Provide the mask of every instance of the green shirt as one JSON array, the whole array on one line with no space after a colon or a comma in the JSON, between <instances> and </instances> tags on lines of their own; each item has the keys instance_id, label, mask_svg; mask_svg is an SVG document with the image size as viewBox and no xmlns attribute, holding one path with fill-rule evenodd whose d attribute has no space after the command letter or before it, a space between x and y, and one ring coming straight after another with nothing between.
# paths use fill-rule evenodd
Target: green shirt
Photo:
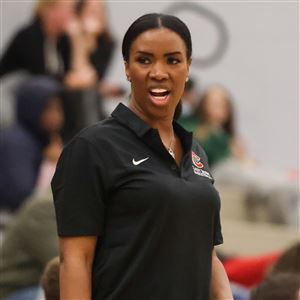
<instances>
[{"instance_id":1,"label":"green shirt","mask_svg":"<svg viewBox=\"0 0 300 300\"><path fill-rule=\"evenodd\" d=\"M211 167L225 159L229 157L231 152L230 149L230 144L231 138L229 134L222 128L216 128L200 125L195 132L195 137L200 143L204 149L207 155L210 167Z\"/></svg>"},{"instance_id":2,"label":"green shirt","mask_svg":"<svg viewBox=\"0 0 300 300\"><path fill-rule=\"evenodd\" d=\"M6 229L4 240L1 246L0 253L0 299L3 299L10 294L24 288L30 287L39 284L40 278L45 266L50 259L58 255L58 246L56 226L53 200L50 189L42 194L36 194L27 200L13 219Z\"/></svg>"}]
</instances>

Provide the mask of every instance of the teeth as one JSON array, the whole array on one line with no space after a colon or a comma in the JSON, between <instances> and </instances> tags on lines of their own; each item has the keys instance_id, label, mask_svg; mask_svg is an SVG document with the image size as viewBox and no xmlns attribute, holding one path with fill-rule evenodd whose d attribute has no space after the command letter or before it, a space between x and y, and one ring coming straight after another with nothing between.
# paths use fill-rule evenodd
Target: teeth
<instances>
[{"instance_id":1,"label":"teeth","mask_svg":"<svg viewBox=\"0 0 300 300\"><path fill-rule=\"evenodd\" d=\"M163 95L165 96L151 96L158 101L162 101L166 99L167 97L167 95Z\"/></svg>"},{"instance_id":2,"label":"teeth","mask_svg":"<svg viewBox=\"0 0 300 300\"><path fill-rule=\"evenodd\" d=\"M157 88L155 89L151 89L151 92L158 93L163 93L168 91L165 89L161 89Z\"/></svg>"}]
</instances>

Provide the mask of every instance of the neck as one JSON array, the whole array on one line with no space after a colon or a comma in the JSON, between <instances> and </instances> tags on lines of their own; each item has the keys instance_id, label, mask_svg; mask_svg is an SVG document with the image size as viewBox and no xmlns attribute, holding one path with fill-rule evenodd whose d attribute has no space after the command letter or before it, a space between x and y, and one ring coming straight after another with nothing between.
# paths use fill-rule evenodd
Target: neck
<instances>
[{"instance_id":1,"label":"neck","mask_svg":"<svg viewBox=\"0 0 300 300\"><path fill-rule=\"evenodd\" d=\"M173 123L173 114L169 114L159 118L157 117L152 117L145 114L143 110L140 108L131 100L129 106L129 108L148 124L150 126L153 128L157 129L159 133L159 135L163 144L167 150L173 152L173 156L175 159L174 149L176 141L175 132L174 134L173 126L172 121Z\"/></svg>"},{"instance_id":2,"label":"neck","mask_svg":"<svg viewBox=\"0 0 300 300\"><path fill-rule=\"evenodd\" d=\"M171 138L169 137L174 135L173 128L173 114L169 114L161 117L154 117L146 115L143 110L136 105L135 105L133 101L131 100L129 104L129 108L151 127L157 129L162 139L166 136L169 140Z\"/></svg>"}]
</instances>

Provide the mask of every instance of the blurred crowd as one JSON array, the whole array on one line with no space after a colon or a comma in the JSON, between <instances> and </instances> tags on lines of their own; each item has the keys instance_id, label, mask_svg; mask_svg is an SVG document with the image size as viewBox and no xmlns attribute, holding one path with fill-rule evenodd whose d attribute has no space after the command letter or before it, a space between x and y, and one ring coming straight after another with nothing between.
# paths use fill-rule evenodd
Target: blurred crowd
<instances>
[{"instance_id":1,"label":"blurred crowd","mask_svg":"<svg viewBox=\"0 0 300 300\"><path fill-rule=\"evenodd\" d=\"M59 157L63 147L79 130L108 116L103 99L114 98L124 101L126 90L122 85L110 82L105 78L117 42L110 29L105 1L81 0L37 0L31 22L16 33L5 47L0 59L0 77L11 76L24 70L29 76L15 88L15 122L1 127L0 160L0 224L1 228L0 299L59 299L58 266L58 245L54 210L50 184ZM238 133L235 120L235 107L237 103L227 88L221 85L213 85L203 90L192 77L187 82L177 121L195 136L206 152L215 183L222 196L222 204L235 212L237 205L232 199L239 195L239 200L245 208L244 221L248 223L263 222L297 230L299 223L299 177L267 166L253 158ZM220 250L219 254L232 284L235 300L296 300L300 295L300 250L299 235L292 244L272 252L250 255L239 255L237 249L232 249L229 253Z\"/></svg>"}]
</instances>

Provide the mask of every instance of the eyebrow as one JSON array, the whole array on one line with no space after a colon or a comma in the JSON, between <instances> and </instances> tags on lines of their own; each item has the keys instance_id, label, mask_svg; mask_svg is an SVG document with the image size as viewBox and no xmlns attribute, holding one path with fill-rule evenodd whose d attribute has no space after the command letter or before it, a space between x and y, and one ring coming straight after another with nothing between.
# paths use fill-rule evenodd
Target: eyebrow
<instances>
[{"instance_id":1,"label":"eyebrow","mask_svg":"<svg viewBox=\"0 0 300 300\"><path fill-rule=\"evenodd\" d=\"M177 54L181 55L183 54L179 51L174 51L176 52L172 52L164 54L164 56L179 55ZM136 51L137 54L141 54L151 56L153 56L153 54L148 52L142 51Z\"/></svg>"}]
</instances>

